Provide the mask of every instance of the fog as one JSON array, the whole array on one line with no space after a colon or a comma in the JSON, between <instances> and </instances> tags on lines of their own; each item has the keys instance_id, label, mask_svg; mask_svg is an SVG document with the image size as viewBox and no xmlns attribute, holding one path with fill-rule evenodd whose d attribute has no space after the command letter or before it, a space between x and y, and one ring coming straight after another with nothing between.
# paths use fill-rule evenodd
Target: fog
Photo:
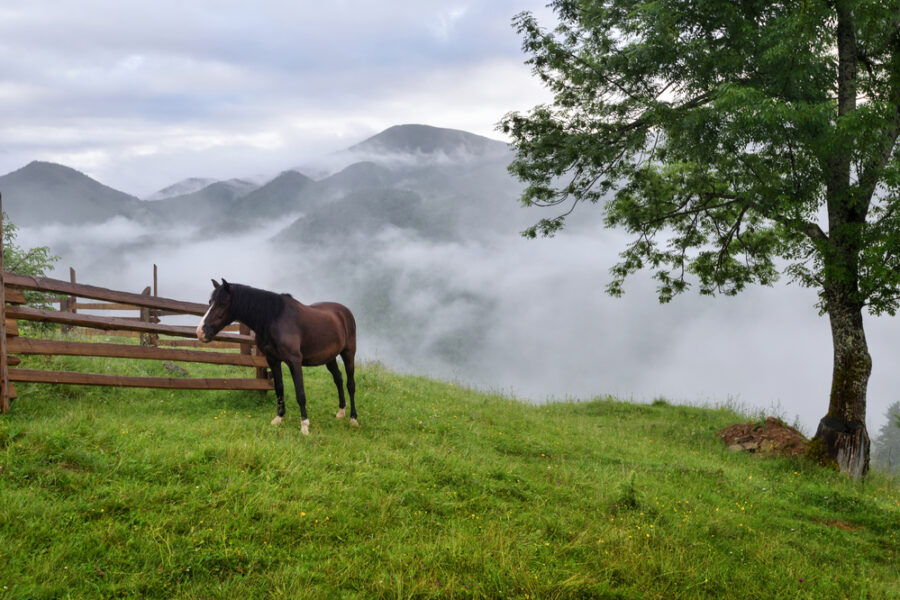
<instances>
[{"instance_id":1,"label":"fog","mask_svg":"<svg viewBox=\"0 0 900 600\"><path fill-rule=\"evenodd\" d=\"M160 296L205 302L211 289L210 277L290 293L303 303L334 299L352 307L358 319L360 360L379 361L399 371L432 376L541 403L550 400L586 400L607 394L644 403L660 396L676 404L735 405L749 411L779 415L811 435L827 408L831 363L831 342L827 319L816 314L814 291L793 286L755 287L733 298L684 294L667 305L658 304L650 278L640 275L628 281L624 298L612 298L605 293L609 270L626 240L621 234L596 227L576 227L552 239L524 240L515 230L436 242L411 231L388 227L374 234L314 244L273 242L273 237L292 221L293 216L251 231L210 237L199 223L152 231L122 217L74 232L65 226L21 228L18 241L22 246L49 245L60 256L56 276L68 280L68 267L75 267L80 282L138 292L152 282L152 264L158 265ZM867 318L867 328L874 365L869 394L868 423L871 434L877 432L899 385L896 320ZM540 214L520 209L529 218Z\"/></svg>"}]
</instances>

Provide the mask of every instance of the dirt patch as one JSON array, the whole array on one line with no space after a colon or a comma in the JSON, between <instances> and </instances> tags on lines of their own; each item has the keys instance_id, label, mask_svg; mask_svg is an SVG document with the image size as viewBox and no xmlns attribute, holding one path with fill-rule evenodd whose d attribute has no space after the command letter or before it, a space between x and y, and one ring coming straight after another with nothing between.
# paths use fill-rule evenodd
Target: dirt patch
<instances>
[{"instance_id":1,"label":"dirt patch","mask_svg":"<svg viewBox=\"0 0 900 600\"><path fill-rule=\"evenodd\" d=\"M768 417L764 424L754 423L735 424L720 431L719 436L731 451L747 451L753 453L772 454L790 456L804 455L809 441L794 428L773 417Z\"/></svg>"}]
</instances>

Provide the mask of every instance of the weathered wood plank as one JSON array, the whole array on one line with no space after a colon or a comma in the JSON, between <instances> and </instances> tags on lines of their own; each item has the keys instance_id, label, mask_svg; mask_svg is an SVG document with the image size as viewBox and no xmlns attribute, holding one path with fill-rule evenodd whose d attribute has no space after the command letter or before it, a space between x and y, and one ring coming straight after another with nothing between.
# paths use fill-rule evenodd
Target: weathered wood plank
<instances>
[{"instance_id":1,"label":"weathered wood plank","mask_svg":"<svg viewBox=\"0 0 900 600\"><path fill-rule=\"evenodd\" d=\"M178 340L170 339L162 339L157 343L161 346L188 348L228 349L233 350L238 350L238 348L233 344L225 342L217 342L215 341L207 343L201 342L196 339L182 339Z\"/></svg>"},{"instance_id":2,"label":"weathered wood plank","mask_svg":"<svg viewBox=\"0 0 900 600\"><path fill-rule=\"evenodd\" d=\"M23 292L20 290L9 288L5 290L5 302L12 304L25 304L26 300Z\"/></svg>"},{"instance_id":3,"label":"weathered wood plank","mask_svg":"<svg viewBox=\"0 0 900 600\"><path fill-rule=\"evenodd\" d=\"M107 375L61 371L50 371L13 368L9 370L9 381L33 383L53 383L57 384L152 388L160 389L207 390L273 390L273 385L269 380L255 379L220 378L174 378Z\"/></svg>"},{"instance_id":4,"label":"weathered wood plank","mask_svg":"<svg viewBox=\"0 0 900 600\"><path fill-rule=\"evenodd\" d=\"M94 310L117 311L136 311L141 308L133 305L118 303L83 302L76 302L74 306L77 310Z\"/></svg>"},{"instance_id":5,"label":"weathered wood plank","mask_svg":"<svg viewBox=\"0 0 900 600\"><path fill-rule=\"evenodd\" d=\"M158 341L159 346L182 347L192 347L210 349L216 349L239 350L238 346L230 342L215 342L203 343L196 339L167 339L163 338ZM98 335L128 338L135 338L140 336L140 332L132 331L110 330L101 331L88 328L78 328L73 330L76 334L88 337L93 337Z\"/></svg>"},{"instance_id":6,"label":"weathered wood plank","mask_svg":"<svg viewBox=\"0 0 900 600\"><path fill-rule=\"evenodd\" d=\"M59 323L108 330L121 330L163 334L189 338L196 337L196 328L191 326L182 326L147 323L120 318L94 316L17 306L10 306L5 310L8 317L26 320ZM247 335L218 333L213 340L239 343L253 343L253 337Z\"/></svg>"},{"instance_id":7,"label":"weathered wood plank","mask_svg":"<svg viewBox=\"0 0 900 600\"><path fill-rule=\"evenodd\" d=\"M261 356L232 353L212 352L150 347L121 344L44 340L20 337L7 340L8 352L19 354L34 354L82 356L178 361L252 367L263 367L267 365L265 357Z\"/></svg>"},{"instance_id":8,"label":"weathered wood plank","mask_svg":"<svg viewBox=\"0 0 900 600\"><path fill-rule=\"evenodd\" d=\"M180 313L201 316L205 314L208 308L208 304L182 301L166 298L112 290L95 286L68 282L55 279L25 276L5 273L4 278L7 287L29 290L60 293L85 298L110 302L131 304L137 306L175 311Z\"/></svg>"}]
</instances>

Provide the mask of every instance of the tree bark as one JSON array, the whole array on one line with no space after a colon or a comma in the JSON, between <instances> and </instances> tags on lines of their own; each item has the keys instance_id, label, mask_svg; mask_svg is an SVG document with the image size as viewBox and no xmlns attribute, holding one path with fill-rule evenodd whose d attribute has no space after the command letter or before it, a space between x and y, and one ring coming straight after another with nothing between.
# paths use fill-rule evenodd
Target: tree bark
<instances>
[{"instance_id":1,"label":"tree bark","mask_svg":"<svg viewBox=\"0 0 900 600\"><path fill-rule=\"evenodd\" d=\"M832 298L828 304L834 351L833 375L828 414L820 422L812 443L812 452L818 454L817 458L826 462L833 461L840 471L855 479L862 479L868 471L869 463L870 441L865 424L867 387L872 365L863 326L862 310L852 302L843 302L838 298Z\"/></svg>"}]
</instances>

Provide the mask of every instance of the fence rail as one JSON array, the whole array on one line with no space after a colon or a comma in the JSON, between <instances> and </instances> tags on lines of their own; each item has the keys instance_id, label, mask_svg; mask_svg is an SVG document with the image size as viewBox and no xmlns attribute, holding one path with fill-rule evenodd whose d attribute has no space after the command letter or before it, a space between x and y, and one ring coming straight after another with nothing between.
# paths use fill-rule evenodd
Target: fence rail
<instances>
[{"instance_id":1,"label":"fence rail","mask_svg":"<svg viewBox=\"0 0 900 600\"><path fill-rule=\"evenodd\" d=\"M154 264L152 295L149 285L141 294L76 283L74 270L70 270L70 281L41 277L25 276L2 271L2 239L0 239L0 412L8 412L11 399L18 397L13 382L109 386L193 390L258 390L264 392L274 387L267 375L265 358L256 352L253 334L243 325L237 333L230 327L216 335L213 342L203 345L205 350L189 350L174 346L200 346L194 327L159 323L162 316L183 315L203 316L208 308L206 304L178 300L156 296L157 271ZM256 369L254 378L145 377L22 368L17 367L24 355L86 356L146 360L175 361L246 367ZM141 345L29 338L19 335L18 320L62 324L64 331L102 331L113 335L141 336ZM54 294L54 301L60 302L60 311L26 306L25 290ZM81 314L77 310L122 311L138 311L139 317L116 317ZM186 339L159 339L160 335ZM84 298L95 302L82 302Z\"/></svg>"}]
</instances>

